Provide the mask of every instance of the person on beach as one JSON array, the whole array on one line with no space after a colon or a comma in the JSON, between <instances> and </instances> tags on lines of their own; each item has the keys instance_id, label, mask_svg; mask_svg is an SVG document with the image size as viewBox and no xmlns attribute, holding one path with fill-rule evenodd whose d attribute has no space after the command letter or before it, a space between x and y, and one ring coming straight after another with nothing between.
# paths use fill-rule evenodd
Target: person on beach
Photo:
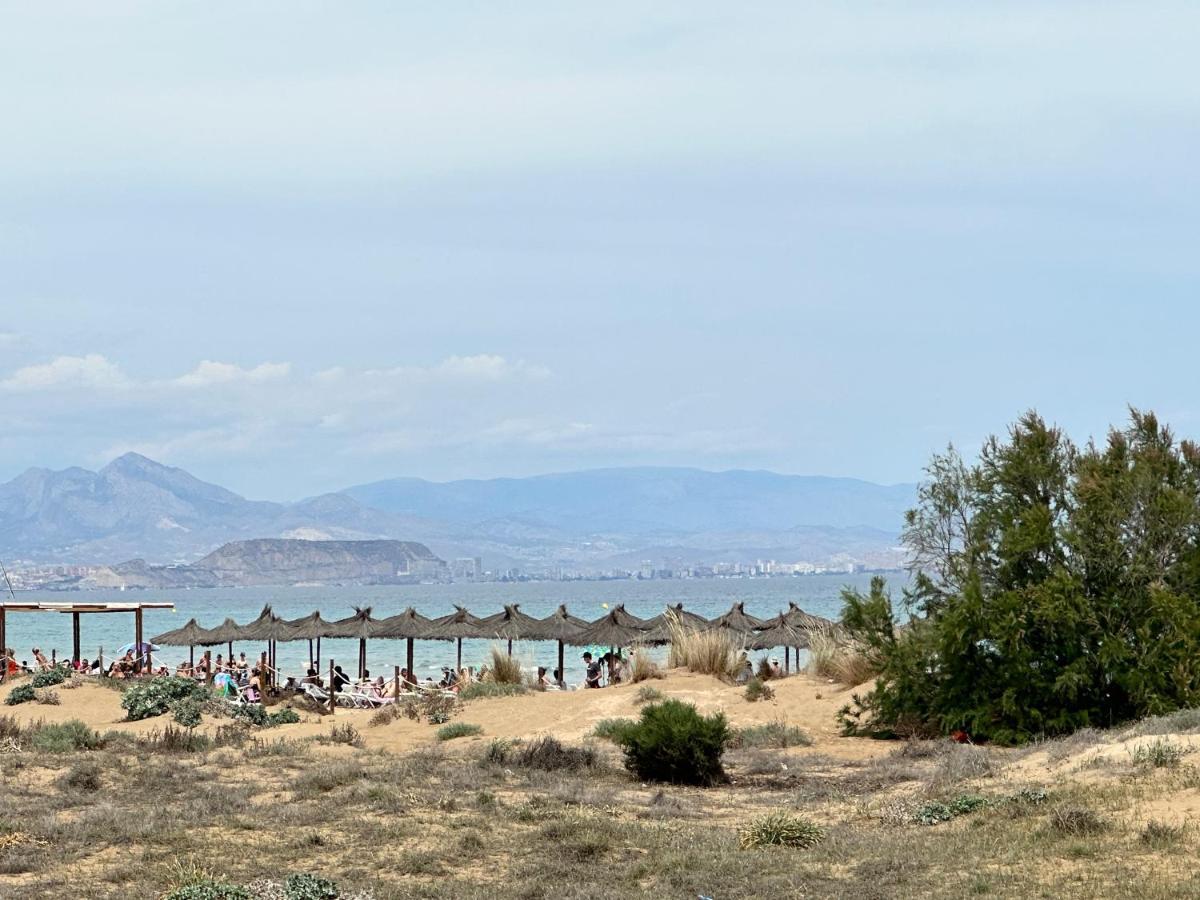
<instances>
[{"instance_id":1,"label":"person on beach","mask_svg":"<svg viewBox=\"0 0 1200 900\"><path fill-rule=\"evenodd\" d=\"M540 690L545 690L552 686L551 685L547 678L547 669L542 666L538 666L535 686Z\"/></svg>"},{"instance_id":2,"label":"person on beach","mask_svg":"<svg viewBox=\"0 0 1200 900\"><path fill-rule=\"evenodd\" d=\"M553 672L553 684L560 690L567 690L568 688L563 678L560 670L556 669Z\"/></svg>"},{"instance_id":3,"label":"person on beach","mask_svg":"<svg viewBox=\"0 0 1200 900\"><path fill-rule=\"evenodd\" d=\"M602 668L599 661L593 661L593 657L590 652L586 652L581 656L586 668L585 685L586 688L601 688Z\"/></svg>"},{"instance_id":4,"label":"person on beach","mask_svg":"<svg viewBox=\"0 0 1200 900\"><path fill-rule=\"evenodd\" d=\"M11 648L6 648L4 658L4 672L5 676L14 676L20 672L20 667L15 658L15 651Z\"/></svg>"},{"instance_id":5,"label":"person on beach","mask_svg":"<svg viewBox=\"0 0 1200 900\"><path fill-rule=\"evenodd\" d=\"M45 656L40 649L35 647L31 651L40 670L48 670L52 668L50 661Z\"/></svg>"},{"instance_id":6,"label":"person on beach","mask_svg":"<svg viewBox=\"0 0 1200 900\"><path fill-rule=\"evenodd\" d=\"M772 657L769 662L770 678L779 678L783 677L783 671L778 659L774 657Z\"/></svg>"},{"instance_id":7,"label":"person on beach","mask_svg":"<svg viewBox=\"0 0 1200 900\"><path fill-rule=\"evenodd\" d=\"M349 683L350 679L344 673L340 665L334 667L334 672L331 681L331 689L333 693L341 693Z\"/></svg>"}]
</instances>

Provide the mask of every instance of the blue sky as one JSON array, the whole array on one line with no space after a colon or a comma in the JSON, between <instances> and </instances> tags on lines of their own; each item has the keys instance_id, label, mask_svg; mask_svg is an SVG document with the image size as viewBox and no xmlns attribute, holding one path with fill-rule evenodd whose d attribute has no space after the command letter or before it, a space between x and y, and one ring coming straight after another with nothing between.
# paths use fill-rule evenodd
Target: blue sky
<instances>
[{"instance_id":1,"label":"blue sky","mask_svg":"<svg viewBox=\"0 0 1200 900\"><path fill-rule=\"evenodd\" d=\"M914 481L930 452L952 441L968 450L1033 405L1083 439L1122 418L1127 403L1155 409L1185 435L1200 436L1197 384L1200 71L1193 49L1200 8L1184 3L860 3L639 4L163 3L119 0L7 7L0 35L0 93L6 120L0 157L0 479L32 466L96 465L133 448L256 497L288 499L386 476L486 477L624 464L683 464Z\"/></svg>"}]
</instances>

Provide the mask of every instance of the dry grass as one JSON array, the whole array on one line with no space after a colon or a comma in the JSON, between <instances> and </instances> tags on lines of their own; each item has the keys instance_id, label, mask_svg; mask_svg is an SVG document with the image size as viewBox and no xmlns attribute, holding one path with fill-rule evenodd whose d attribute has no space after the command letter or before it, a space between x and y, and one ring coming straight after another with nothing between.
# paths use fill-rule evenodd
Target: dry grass
<instances>
[{"instance_id":1,"label":"dry grass","mask_svg":"<svg viewBox=\"0 0 1200 900\"><path fill-rule=\"evenodd\" d=\"M668 612L667 617L671 640L668 657L668 667L673 668L683 667L693 672L712 675L724 680L733 680L738 675L742 643L726 630L720 629L697 631L684 626L677 617Z\"/></svg>"},{"instance_id":2,"label":"dry grass","mask_svg":"<svg viewBox=\"0 0 1200 900\"><path fill-rule=\"evenodd\" d=\"M813 631L810 635L808 673L814 675L831 679L848 686L856 686L867 682L878 674L877 668L862 648L852 641L828 629Z\"/></svg>"},{"instance_id":3,"label":"dry grass","mask_svg":"<svg viewBox=\"0 0 1200 900\"><path fill-rule=\"evenodd\" d=\"M523 684L523 674L521 664L517 658L509 656L502 646L494 645L491 649L490 677L494 683L503 684Z\"/></svg>"},{"instance_id":4,"label":"dry grass","mask_svg":"<svg viewBox=\"0 0 1200 900\"><path fill-rule=\"evenodd\" d=\"M655 662L649 658L649 654L640 648L634 650L630 658L631 683L636 683L653 679L660 679L665 677Z\"/></svg>"}]
</instances>

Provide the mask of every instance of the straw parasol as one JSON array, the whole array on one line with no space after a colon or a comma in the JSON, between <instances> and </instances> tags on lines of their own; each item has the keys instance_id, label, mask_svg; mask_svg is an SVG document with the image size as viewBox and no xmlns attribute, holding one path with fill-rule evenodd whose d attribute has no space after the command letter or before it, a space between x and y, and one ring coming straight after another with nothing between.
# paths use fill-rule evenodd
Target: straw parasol
<instances>
[{"instance_id":1,"label":"straw parasol","mask_svg":"<svg viewBox=\"0 0 1200 900\"><path fill-rule=\"evenodd\" d=\"M464 608L456 605L456 611L433 621L434 627L430 637L441 640L455 640L457 644L457 659L456 668L462 670L462 642L464 638L483 638L486 633L483 627L483 621Z\"/></svg>"},{"instance_id":2,"label":"straw parasol","mask_svg":"<svg viewBox=\"0 0 1200 900\"><path fill-rule=\"evenodd\" d=\"M781 646L785 648L785 671L790 671L789 648L801 649L809 647L809 637L807 632L795 628L789 623L786 615L781 612L778 616L766 623L766 627L752 634L746 645L750 650L764 650Z\"/></svg>"},{"instance_id":3,"label":"straw parasol","mask_svg":"<svg viewBox=\"0 0 1200 900\"><path fill-rule=\"evenodd\" d=\"M739 601L734 603L728 612L708 623L710 628L722 628L742 634L746 634L765 627L765 622L746 613L744 609L744 602Z\"/></svg>"},{"instance_id":4,"label":"straw parasol","mask_svg":"<svg viewBox=\"0 0 1200 900\"><path fill-rule=\"evenodd\" d=\"M536 627L528 637L541 640L553 640L558 642L558 678L565 680L564 657L564 644L588 627L589 623L569 614L565 605L561 603L557 610L549 616L536 622Z\"/></svg>"},{"instance_id":5,"label":"straw parasol","mask_svg":"<svg viewBox=\"0 0 1200 900\"><path fill-rule=\"evenodd\" d=\"M201 627L195 618L191 618L185 625L151 638L150 644L165 646L189 646L189 665L194 665L194 649L195 645L208 646L223 642L218 640L211 640L212 630Z\"/></svg>"},{"instance_id":6,"label":"straw parasol","mask_svg":"<svg viewBox=\"0 0 1200 900\"><path fill-rule=\"evenodd\" d=\"M263 675L273 682L276 666L276 643L286 629L286 623L279 617L274 614L270 604L265 604L258 617L240 628L239 639L267 643L268 665L269 672ZM310 664L311 662L311 643L310 645Z\"/></svg>"},{"instance_id":7,"label":"straw parasol","mask_svg":"<svg viewBox=\"0 0 1200 900\"><path fill-rule=\"evenodd\" d=\"M407 671L409 680L415 684L414 665L414 639L433 639L436 626L432 620L416 612L411 606L402 612L396 615L375 621L372 630L372 637L392 639L405 639L407 643Z\"/></svg>"},{"instance_id":8,"label":"straw parasol","mask_svg":"<svg viewBox=\"0 0 1200 900\"><path fill-rule=\"evenodd\" d=\"M789 601L789 612L783 614L789 624L794 628L808 632L824 630L832 630L838 627L836 623L829 619L808 613L797 604Z\"/></svg>"},{"instance_id":9,"label":"straw parasol","mask_svg":"<svg viewBox=\"0 0 1200 900\"><path fill-rule=\"evenodd\" d=\"M642 642L647 635L646 622L628 613L623 604L619 604L602 617L591 623L577 634L567 639L566 642L576 646L587 646L594 645L614 647L620 647Z\"/></svg>"},{"instance_id":10,"label":"straw parasol","mask_svg":"<svg viewBox=\"0 0 1200 900\"><path fill-rule=\"evenodd\" d=\"M353 639L357 639L359 643L358 676L360 680L365 677L366 667L366 641L368 637L373 636L376 623L371 617L371 607L361 608L355 607L355 612L350 616L331 623L330 637Z\"/></svg>"},{"instance_id":11,"label":"straw parasol","mask_svg":"<svg viewBox=\"0 0 1200 900\"><path fill-rule=\"evenodd\" d=\"M485 618L481 622L485 635L507 640L508 656L512 655L512 643L514 639L530 638L539 626L540 621L520 611L518 604L506 604L502 612Z\"/></svg>"},{"instance_id":12,"label":"straw parasol","mask_svg":"<svg viewBox=\"0 0 1200 900\"><path fill-rule=\"evenodd\" d=\"M709 620L697 614L684 610L681 602L674 605L668 605L664 612L646 622L647 630L647 635L643 640L647 643L658 644L671 643L670 618L673 617L683 628L693 630L706 630L709 626Z\"/></svg>"}]
</instances>

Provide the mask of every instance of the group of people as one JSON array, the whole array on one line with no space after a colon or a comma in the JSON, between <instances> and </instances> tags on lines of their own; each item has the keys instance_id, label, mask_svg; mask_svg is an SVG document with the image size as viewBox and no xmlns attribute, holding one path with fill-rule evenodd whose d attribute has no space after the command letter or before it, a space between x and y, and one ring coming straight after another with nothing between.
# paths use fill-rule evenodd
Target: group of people
<instances>
[{"instance_id":1,"label":"group of people","mask_svg":"<svg viewBox=\"0 0 1200 900\"><path fill-rule=\"evenodd\" d=\"M619 651L609 651L596 659L591 652L582 653L582 657L585 667L584 688L599 688L605 685L610 686L630 681L632 674L632 659L621 655Z\"/></svg>"}]
</instances>

